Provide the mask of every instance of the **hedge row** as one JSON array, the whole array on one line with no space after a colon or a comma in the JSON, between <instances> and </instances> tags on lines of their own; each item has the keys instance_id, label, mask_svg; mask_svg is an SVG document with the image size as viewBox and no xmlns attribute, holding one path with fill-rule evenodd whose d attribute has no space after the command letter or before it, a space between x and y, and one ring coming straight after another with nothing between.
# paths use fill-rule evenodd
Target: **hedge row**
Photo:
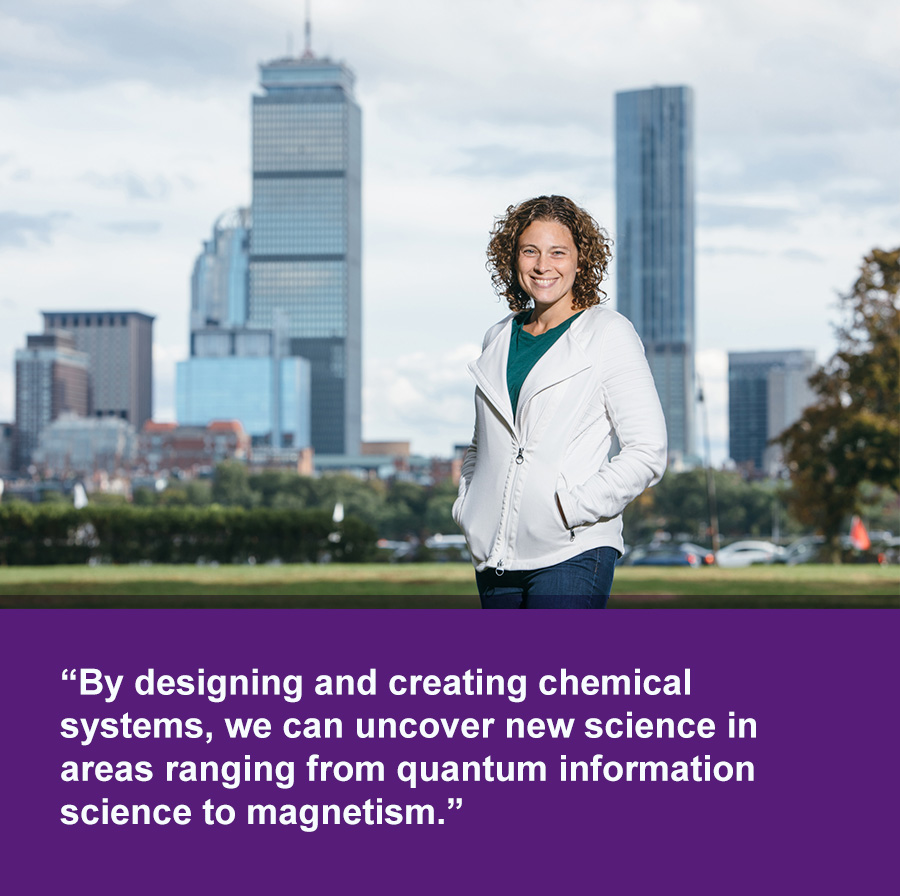
<instances>
[{"instance_id":1,"label":"hedge row","mask_svg":"<svg viewBox=\"0 0 900 896\"><path fill-rule=\"evenodd\" d=\"M376 531L353 516L336 525L328 512L319 510L244 509L231 507L177 507L89 506L79 510L73 508L12 503L0 505L0 565L30 565L151 562L158 563L244 563L250 561L317 562L329 557L338 562L358 562L372 559L376 551Z\"/></svg>"}]
</instances>

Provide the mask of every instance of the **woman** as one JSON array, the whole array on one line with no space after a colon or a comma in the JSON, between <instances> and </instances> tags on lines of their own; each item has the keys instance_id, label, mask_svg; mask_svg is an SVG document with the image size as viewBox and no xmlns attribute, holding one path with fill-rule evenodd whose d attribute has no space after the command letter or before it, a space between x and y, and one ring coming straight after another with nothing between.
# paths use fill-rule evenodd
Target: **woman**
<instances>
[{"instance_id":1,"label":"woman","mask_svg":"<svg viewBox=\"0 0 900 896\"><path fill-rule=\"evenodd\" d=\"M627 504L663 476L666 460L666 428L660 404L640 340L627 319L600 304L607 296L599 287L609 265L611 241L588 213L563 196L544 196L510 207L494 228L488 250L488 266L497 292L506 298L513 312L487 331L481 356L468 366L476 382L476 421L474 437L465 457L453 516L467 537L483 608L606 607L617 557L623 550L621 513ZM614 431L622 450L609 460Z\"/></svg>"}]
</instances>

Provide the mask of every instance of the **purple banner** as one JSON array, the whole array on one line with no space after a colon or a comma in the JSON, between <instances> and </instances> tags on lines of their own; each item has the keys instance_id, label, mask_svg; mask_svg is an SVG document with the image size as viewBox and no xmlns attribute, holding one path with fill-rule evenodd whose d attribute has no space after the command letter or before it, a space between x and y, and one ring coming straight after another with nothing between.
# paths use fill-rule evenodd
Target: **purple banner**
<instances>
[{"instance_id":1,"label":"purple banner","mask_svg":"<svg viewBox=\"0 0 900 896\"><path fill-rule=\"evenodd\" d=\"M614 892L879 894L896 891L898 826L897 614L893 611L638 611L616 614L463 614L445 611L161 610L9 610L0 615L4 740L4 891L14 893L91 892L95 894L329 892L478 893Z\"/></svg>"}]
</instances>

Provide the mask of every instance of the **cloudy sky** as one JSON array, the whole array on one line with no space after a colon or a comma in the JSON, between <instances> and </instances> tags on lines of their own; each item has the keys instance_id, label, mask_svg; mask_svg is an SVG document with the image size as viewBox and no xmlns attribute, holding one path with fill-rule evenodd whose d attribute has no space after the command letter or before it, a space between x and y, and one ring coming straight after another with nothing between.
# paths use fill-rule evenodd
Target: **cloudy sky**
<instances>
[{"instance_id":1,"label":"cloudy sky","mask_svg":"<svg viewBox=\"0 0 900 896\"><path fill-rule=\"evenodd\" d=\"M832 351L837 293L848 289L867 250L900 244L897 148L900 144L900 72L896 47L900 7L890 0L553 0L312 0L313 49L352 67L364 116L364 438L410 439L418 453L445 455L472 434L472 386L464 365L477 354L484 329L503 315L484 269L484 249L494 217L513 202L547 192L570 194L615 235L613 99L616 90L683 83L695 88L696 120L698 369L706 380L714 458L725 459L727 446L726 351L811 347L823 362ZM135 309L155 314L155 418L174 420L174 363L188 354L189 271L218 214L250 200L250 95L259 89L257 63L303 50L303 3L293 0L1 0L0 22L0 420L14 419L13 353L41 326L40 310Z\"/></svg>"}]
</instances>

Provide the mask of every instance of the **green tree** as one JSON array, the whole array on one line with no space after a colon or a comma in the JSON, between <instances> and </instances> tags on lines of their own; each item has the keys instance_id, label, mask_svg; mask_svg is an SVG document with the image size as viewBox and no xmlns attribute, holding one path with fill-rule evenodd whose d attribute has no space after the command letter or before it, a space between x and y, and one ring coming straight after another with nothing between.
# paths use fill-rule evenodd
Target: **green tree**
<instances>
[{"instance_id":1,"label":"green tree","mask_svg":"<svg viewBox=\"0 0 900 896\"><path fill-rule=\"evenodd\" d=\"M117 493L105 492L92 492L89 496L89 502L96 506L123 506L129 503L126 495Z\"/></svg>"},{"instance_id":2,"label":"green tree","mask_svg":"<svg viewBox=\"0 0 900 896\"><path fill-rule=\"evenodd\" d=\"M428 500L428 490L422 485L412 482L399 480L392 483L387 493L384 517L379 531L384 538L401 539L414 536L424 539L425 517Z\"/></svg>"},{"instance_id":3,"label":"green tree","mask_svg":"<svg viewBox=\"0 0 900 896\"><path fill-rule=\"evenodd\" d=\"M251 508L259 503L259 494L253 491L249 483L247 468L239 462L224 462L217 465L214 472L211 491L212 502L225 506L239 506L247 508Z\"/></svg>"},{"instance_id":4,"label":"green tree","mask_svg":"<svg viewBox=\"0 0 900 896\"><path fill-rule=\"evenodd\" d=\"M632 545L649 540L660 528L675 535L686 535L690 540L710 545L710 523L705 470L695 469L678 473L668 473L659 484L648 490L627 508L624 515L625 540ZM722 536L729 540L748 536L769 537L777 516L782 530L790 528L788 521L781 518L782 495L773 483L745 480L737 471L715 471L714 476L718 498L719 528Z\"/></svg>"},{"instance_id":5,"label":"green tree","mask_svg":"<svg viewBox=\"0 0 900 896\"><path fill-rule=\"evenodd\" d=\"M72 503L72 500L62 492L54 489L45 489L41 491L40 499L40 503L45 504L54 504L67 505Z\"/></svg>"},{"instance_id":6,"label":"green tree","mask_svg":"<svg viewBox=\"0 0 900 896\"><path fill-rule=\"evenodd\" d=\"M249 476L249 485L253 492L258 493L261 506L268 507L303 507L309 505L309 492L301 489L302 478L295 472L287 470L264 470Z\"/></svg>"},{"instance_id":7,"label":"green tree","mask_svg":"<svg viewBox=\"0 0 900 896\"><path fill-rule=\"evenodd\" d=\"M206 506L210 504L212 500L211 495L211 481L195 479L187 483L185 490L187 501L192 506Z\"/></svg>"},{"instance_id":8,"label":"green tree","mask_svg":"<svg viewBox=\"0 0 900 896\"><path fill-rule=\"evenodd\" d=\"M156 493L153 489L142 486L133 490L132 501L134 506L147 507L157 505L157 497Z\"/></svg>"},{"instance_id":9,"label":"green tree","mask_svg":"<svg viewBox=\"0 0 900 896\"><path fill-rule=\"evenodd\" d=\"M451 512L452 506L458 495L458 484L454 484L451 480L446 480L433 486L430 491L425 511L425 524L428 531L432 533L455 534L459 532L459 528L453 520Z\"/></svg>"},{"instance_id":10,"label":"green tree","mask_svg":"<svg viewBox=\"0 0 900 896\"><path fill-rule=\"evenodd\" d=\"M811 377L810 383L818 397L817 403L806 410L798 421L773 441L782 445L791 483L787 502L799 521L814 526L828 539L832 561L840 561L840 536L845 530L848 516L863 510L866 483L900 491L900 307L897 300L900 289L900 248L889 251L874 249L863 261L860 274L850 293L841 298L842 322L836 327L839 345L832 359Z\"/></svg>"},{"instance_id":11,"label":"green tree","mask_svg":"<svg viewBox=\"0 0 900 896\"><path fill-rule=\"evenodd\" d=\"M351 475L343 473L328 474L311 481L314 497L311 504L331 514L339 501L342 505L346 516L353 515L377 530L384 512L385 490L383 483L377 480L361 480Z\"/></svg>"}]
</instances>

